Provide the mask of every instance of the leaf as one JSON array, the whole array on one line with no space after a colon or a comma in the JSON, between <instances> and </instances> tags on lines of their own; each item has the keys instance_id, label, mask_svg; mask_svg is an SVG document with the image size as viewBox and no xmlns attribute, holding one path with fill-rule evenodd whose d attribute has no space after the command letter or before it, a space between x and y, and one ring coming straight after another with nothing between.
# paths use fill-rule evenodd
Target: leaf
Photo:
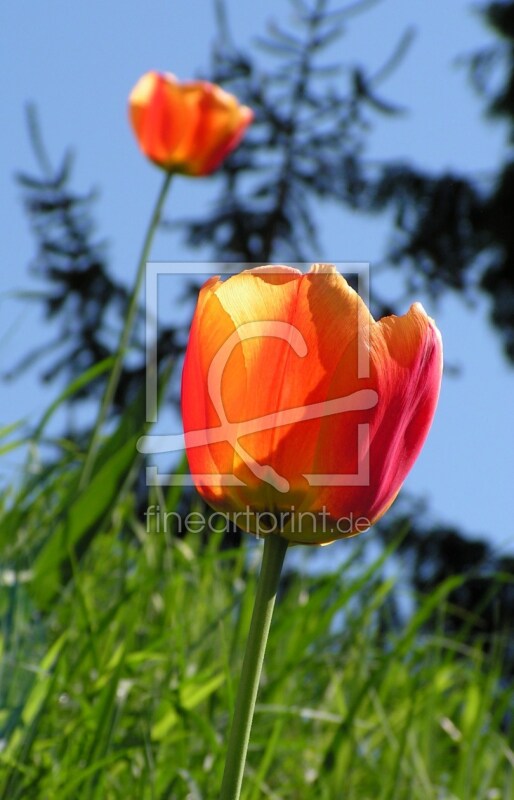
<instances>
[{"instance_id":1,"label":"leaf","mask_svg":"<svg viewBox=\"0 0 514 800\"><path fill-rule=\"evenodd\" d=\"M49 407L43 416L34 434L35 440L39 439L49 420L62 403L75 394L95 379L109 370L114 362L114 358L110 357L94 365L73 381L66 388Z\"/></svg>"},{"instance_id":2,"label":"leaf","mask_svg":"<svg viewBox=\"0 0 514 800\"><path fill-rule=\"evenodd\" d=\"M33 595L42 609L47 608L63 582L67 581L72 573L71 553L79 560L108 516L113 512L123 491L127 490L135 475L135 464L142 459L136 447L139 437L149 429L150 425L146 421L146 409L145 392L142 391L131 406L125 411L116 430L104 443L99 452L91 481L81 493L77 495L78 471L74 484L63 500L54 531L42 548L33 565L34 579L31 586ZM161 396L167 383L172 367L171 363L163 376L159 386Z\"/></svg>"}]
</instances>

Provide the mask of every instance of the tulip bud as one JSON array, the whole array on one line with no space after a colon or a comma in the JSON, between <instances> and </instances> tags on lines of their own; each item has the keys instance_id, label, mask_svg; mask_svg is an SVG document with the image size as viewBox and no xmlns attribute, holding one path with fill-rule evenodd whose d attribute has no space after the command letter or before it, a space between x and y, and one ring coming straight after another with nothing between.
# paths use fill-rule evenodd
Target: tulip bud
<instances>
[{"instance_id":1,"label":"tulip bud","mask_svg":"<svg viewBox=\"0 0 514 800\"><path fill-rule=\"evenodd\" d=\"M315 265L307 275L285 266L255 268L223 280L210 278L200 292L186 352L182 382L182 411L190 472L201 496L217 511L227 512L238 527L258 535L278 533L294 543L322 544L362 532L380 518L391 505L425 442L436 408L442 376L442 345L439 331L418 302L403 316L389 316L375 322L363 301L333 266Z\"/></svg>"},{"instance_id":2,"label":"tulip bud","mask_svg":"<svg viewBox=\"0 0 514 800\"><path fill-rule=\"evenodd\" d=\"M214 171L231 151L236 148L253 117L251 109L239 103L236 98L216 85L205 81L179 82L172 74L161 74L151 71L142 76L132 91L129 98L130 119L140 148L149 159L167 171L181 173L192 176L204 176Z\"/></svg>"}]
</instances>

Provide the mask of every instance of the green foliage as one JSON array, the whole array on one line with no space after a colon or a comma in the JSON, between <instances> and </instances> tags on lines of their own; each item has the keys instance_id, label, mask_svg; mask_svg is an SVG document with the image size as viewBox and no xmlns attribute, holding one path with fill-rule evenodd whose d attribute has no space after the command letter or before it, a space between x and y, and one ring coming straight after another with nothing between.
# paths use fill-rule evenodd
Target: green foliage
<instances>
[{"instance_id":1,"label":"green foliage","mask_svg":"<svg viewBox=\"0 0 514 800\"><path fill-rule=\"evenodd\" d=\"M62 502L75 478L68 452L36 488L21 487L17 501L6 499L4 516L11 526L15 513L20 537L5 539L0 591L2 664L0 675L0 798L103 799L216 798L220 786L226 738L251 612L260 548L249 541L237 550L220 549L220 535L182 537L168 525L151 530L135 508L133 492L88 491L87 519L97 520L88 549L72 554L70 579L55 584L49 603L41 554L30 561L44 535L43 554L60 547L60 525L51 526L48 504ZM348 550L349 560L336 571L319 576L287 572L272 627L250 749L243 798L254 800L261 797L333 800L421 800L449 798L476 800L513 796L512 691L502 680L502 644L444 635L445 600L464 578L452 576L429 595L417 598L415 609L401 625L388 618L388 608L396 583L384 570L390 554L381 553L375 562L358 558L349 541L330 546ZM183 501L175 490L165 498L159 490L150 500L171 512ZM120 433L115 431L103 445L107 453ZM97 477L110 461L99 459Z\"/></svg>"}]
</instances>

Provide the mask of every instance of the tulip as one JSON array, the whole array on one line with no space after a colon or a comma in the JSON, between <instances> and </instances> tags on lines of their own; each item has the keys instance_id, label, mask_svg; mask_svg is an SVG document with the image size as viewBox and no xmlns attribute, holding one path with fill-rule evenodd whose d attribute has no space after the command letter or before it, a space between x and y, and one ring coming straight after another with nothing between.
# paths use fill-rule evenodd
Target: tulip
<instances>
[{"instance_id":1,"label":"tulip","mask_svg":"<svg viewBox=\"0 0 514 800\"><path fill-rule=\"evenodd\" d=\"M172 74L162 74L152 71L142 76L130 94L129 103L130 119L140 148L147 157L168 172L176 172L194 176L202 176L213 172L230 152L237 146L253 117L251 109L239 103L236 98L216 85L203 81L179 82Z\"/></svg>"},{"instance_id":2,"label":"tulip","mask_svg":"<svg viewBox=\"0 0 514 800\"><path fill-rule=\"evenodd\" d=\"M291 543L322 544L362 532L378 520L392 504L424 443L436 409L442 374L442 341L434 322L416 302L404 316L389 316L375 322L362 299L331 265L315 265L307 275L286 266L253 268L224 280L212 276L201 289L185 356L182 385L182 409L187 454L192 475L200 495L216 510L231 513L236 524L253 534L277 533Z\"/></svg>"}]
</instances>

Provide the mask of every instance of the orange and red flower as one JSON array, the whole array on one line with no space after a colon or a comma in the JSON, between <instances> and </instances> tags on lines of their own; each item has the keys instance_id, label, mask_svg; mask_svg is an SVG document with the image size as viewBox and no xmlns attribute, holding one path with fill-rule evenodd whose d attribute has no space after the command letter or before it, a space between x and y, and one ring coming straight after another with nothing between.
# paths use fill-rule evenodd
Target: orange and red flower
<instances>
[{"instance_id":1,"label":"orange and red flower","mask_svg":"<svg viewBox=\"0 0 514 800\"><path fill-rule=\"evenodd\" d=\"M235 97L214 84L204 81L179 82L173 75L151 71L142 76L130 94L129 103L130 119L140 148L148 158L167 171L181 173L193 176L202 176L213 172L230 152L237 146L253 117L251 109L239 103Z\"/></svg>"},{"instance_id":2,"label":"orange and red flower","mask_svg":"<svg viewBox=\"0 0 514 800\"><path fill-rule=\"evenodd\" d=\"M442 371L441 334L418 302L403 317L389 316L375 322L361 298L332 266L316 265L307 275L285 266L252 269L222 281L214 276L202 287L194 317L183 369L182 410L190 471L201 495L215 509L234 514L234 521L249 532L263 533L251 514L265 512L280 520L280 533L293 543L321 544L363 531L381 517L391 505L421 449L430 428L439 395Z\"/></svg>"}]
</instances>

